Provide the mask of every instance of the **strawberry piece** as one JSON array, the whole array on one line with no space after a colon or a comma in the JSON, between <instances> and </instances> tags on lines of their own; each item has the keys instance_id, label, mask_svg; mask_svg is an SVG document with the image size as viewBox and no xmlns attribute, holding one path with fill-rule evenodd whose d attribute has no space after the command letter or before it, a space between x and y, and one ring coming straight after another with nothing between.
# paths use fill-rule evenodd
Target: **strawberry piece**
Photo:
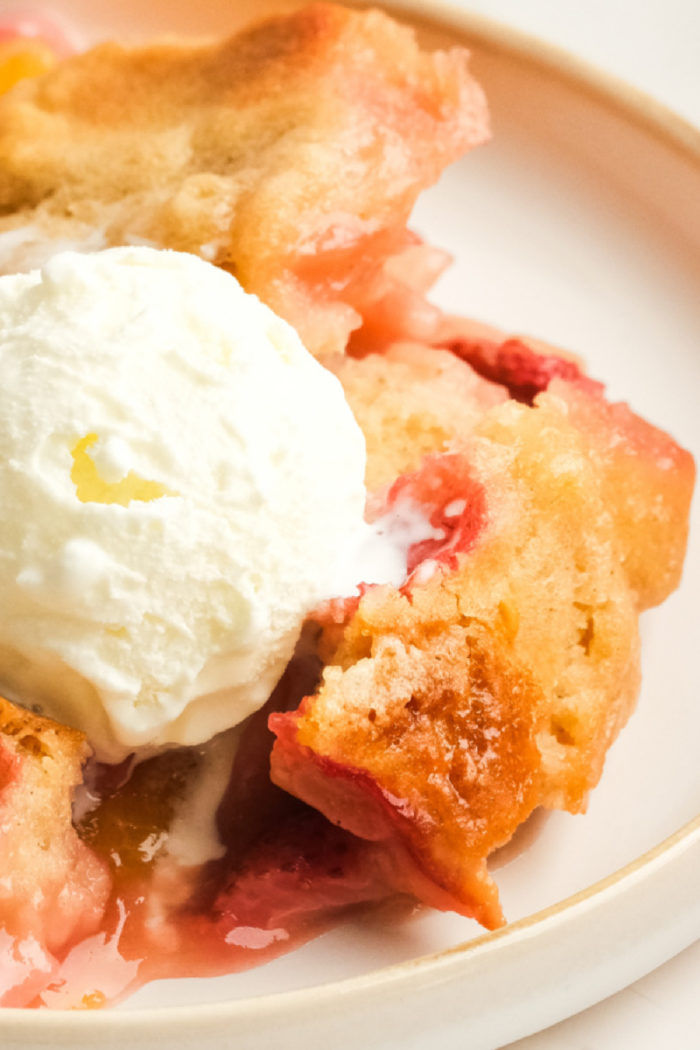
<instances>
[{"instance_id":1,"label":"strawberry piece","mask_svg":"<svg viewBox=\"0 0 700 1050\"><path fill-rule=\"evenodd\" d=\"M399 478L391 487L386 498L386 512L406 501L419 506L435 532L434 536L414 543L409 549L407 559L408 579L426 560L452 569L456 566L457 556L470 550L476 542L487 521L487 507L484 487L475 477L468 458L459 452L426 457L421 469L413 474Z\"/></svg>"},{"instance_id":2,"label":"strawberry piece","mask_svg":"<svg viewBox=\"0 0 700 1050\"><path fill-rule=\"evenodd\" d=\"M695 481L694 458L663 431L644 420L623 403L611 403L605 398L603 385L585 375L576 360L545 345L518 338L506 338L470 322L453 319L445 322L446 331L439 343L470 364L481 376L505 385L513 398L531 405L540 394L549 392L567 404L569 417L582 434L599 466L606 505L615 520L622 559L642 609L661 603L679 584L687 543L689 508Z\"/></svg>"},{"instance_id":3,"label":"strawberry piece","mask_svg":"<svg viewBox=\"0 0 700 1050\"><path fill-rule=\"evenodd\" d=\"M510 337L502 341L485 338L462 336L451 341L448 345L450 350L461 359L467 361L478 374L507 388L512 398L531 405L537 394L547 389L552 381L557 378L579 383L591 391L602 388L599 384L585 376L578 364L574 360L551 353L538 352L522 339Z\"/></svg>"},{"instance_id":4,"label":"strawberry piece","mask_svg":"<svg viewBox=\"0 0 700 1050\"><path fill-rule=\"evenodd\" d=\"M393 892L385 875L383 857L374 855L366 844L341 828L333 826L318 812L296 802L296 811L290 814L269 834L262 837L233 871L227 884L216 898L213 909L219 931L225 928L224 942L239 948L265 949L274 946L288 948L315 933L332 918L362 903L383 900Z\"/></svg>"}]
</instances>

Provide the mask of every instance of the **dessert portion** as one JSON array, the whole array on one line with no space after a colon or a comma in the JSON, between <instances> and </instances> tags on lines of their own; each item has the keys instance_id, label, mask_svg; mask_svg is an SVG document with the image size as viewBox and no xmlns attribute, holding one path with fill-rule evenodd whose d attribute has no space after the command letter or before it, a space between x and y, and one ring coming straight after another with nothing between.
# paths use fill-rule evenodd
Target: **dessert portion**
<instances>
[{"instance_id":1,"label":"dessert portion","mask_svg":"<svg viewBox=\"0 0 700 1050\"><path fill-rule=\"evenodd\" d=\"M5 554L0 610L19 600L20 616L0 615L0 670L25 708L40 702L54 722L3 701L0 731L0 806L9 836L0 902L7 962L0 962L0 1003L82 1009L114 1001L150 978L232 971L284 952L357 909L398 897L460 912L493 929L504 921L487 859L539 805L580 812L602 772L606 751L631 712L639 684L638 614L678 585L695 465L671 438L616 403L566 354L441 314L425 297L447 260L405 227L414 198L453 157L487 138L487 109L462 51L422 53L409 30L381 15L316 4L213 45L167 43L131 51L108 44L17 85L0 103L0 254L5 270L20 270L55 254L42 270L0 280L0 347L8 396L2 419ZM145 240L150 244L87 255L59 254L68 243L86 250ZM298 329L315 363L285 322L245 295L232 276ZM42 864L35 863L25 821L47 840ZM71 889L60 909L52 906L60 882Z\"/></svg>"},{"instance_id":2,"label":"dessert portion","mask_svg":"<svg viewBox=\"0 0 700 1050\"><path fill-rule=\"evenodd\" d=\"M61 64L45 78L24 81L3 103L0 125L0 235L27 231L20 245L12 235L7 270L37 265L44 242L58 240L100 246L145 240L156 245L192 252L232 272L240 282L295 326L310 352L342 351L370 302L391 292L381 288L382 261L412 244L405 225L419 190L435 181L446 164L488 136L487 108L481 90L468 72L466 54L458 49L433 55L419 50L412 32L376 11L357 13L318 3L288 17L279 17L211 47L183 41L130 50L109 43Z\"/></svg>"},{"instance_id":3,"label":"dessert portion","mask_svg":"<svg viewBox=\"0 0 700 1050\"><path fill-rule=\"evenodd\" d=\"M531 406L510 399L485 412L466 441L447 453L427 455L418 470L397 480L385 496L388 507L409 499L426 510L437 536L409 550L409 577L402 588L371 588L358 599L330 603L315 614L325 668L319 690L294 712L272 716L271 724L278 737L272 753L272 779L361 837L404 846L421 872L452 895L452 907L492 927L502 920L485 861L538 805L580 811L601 774L605 753L632 710L639 683L637 613L677 583L684 532L681 522L692 482L692 461L671 440L618 405L609 405L590 380L550 382ZM660 541L655 558L648 557L655 535Z\"/></svg>"},{"instance_id":4,"label":"dessert portion","mask_svg":"<svg viewBox=\"0 0 700 1050\"><path fill-rule=\"evenodd\" d=\"M175 743L197 744L236 724L264 704L292 654L302 618L318 601L338 593L338 562L363 526L365 443L336 379L311 357L292 328L242 289L232 276L190 255L139 247L90 254L60 253L40 271L0 278L0 354L6 403L0 418L1 556L0 563L0 682L13 695L40 703L46 714L85 731L101 759L117 761L139 748Z\"/></svg>"}]
</instances>

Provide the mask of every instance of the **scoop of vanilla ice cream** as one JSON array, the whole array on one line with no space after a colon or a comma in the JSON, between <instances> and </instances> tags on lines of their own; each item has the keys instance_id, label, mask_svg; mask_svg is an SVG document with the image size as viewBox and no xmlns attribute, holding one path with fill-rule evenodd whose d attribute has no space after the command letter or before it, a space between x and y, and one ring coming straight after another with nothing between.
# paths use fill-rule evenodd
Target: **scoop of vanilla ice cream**
<instances>
[{"instance_id":1,"label":"scoop of vanilla ice cream","mask_svg":"<svg viewBox=\"0 0 700 1050\"><path fill-rule=\"evenodd\" d=\"M291 655L303 616L315 603L333 593L338 562L363 521L365 444L337 380L310 356L293 329L241 288L233 277L192 256L140 247L113 249L92 255L60 253L37 272L0 278L0 360L4 382L0 422L0 685L11 695L87 732L100 757L117 760L132 749L169 743L195 744L242 720L265 701Z\"/></svg>"}]
</instances>

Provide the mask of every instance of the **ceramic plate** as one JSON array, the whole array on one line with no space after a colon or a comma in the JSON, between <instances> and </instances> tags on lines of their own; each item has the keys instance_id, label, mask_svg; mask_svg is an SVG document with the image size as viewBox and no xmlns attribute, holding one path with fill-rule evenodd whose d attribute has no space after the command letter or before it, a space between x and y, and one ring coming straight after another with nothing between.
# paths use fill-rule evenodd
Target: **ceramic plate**
<instances>
[{"instance_id":1,"label":"ceramic plate","mask_svg":"<svg viewBox=\"0 0 700 1050\"><path fill-rule=\"evenodd\" d=\"M497 877L510 927L486 936L469 920L425 911L409 920L366 921L348 925L259 970L220 979L155 983L110 1013L70 1014L4 1012L0 1017L1 1047L142 1048L256 1050L282 1044L286 1050L369 1047L490 1050L559 1020L632 982L700 936L700 765L697 761L700 717L695 599L700 581L698 516L682 589L643 621L644 682L637 713L610 753L603 778L584 817L556 813L528 825L519 851L501 857ZM661 108L538 42L435 5L410 4L394 10L417 23L428 41L469 43L475 71L486 89L493 113L494 142L453 167L419 205L412 225L432 242L451 249L456 261L435 292L443 305L512 331L532 334L580 353L614 397L623 398L698 454L700 426L696 405L700 381L700 135ZM200 5L184 0L159 7L123 1L117 13L88 1L65 2L61 6L94 36L149 34L158 30L217 31L231 26L231 3ZM267 4L236 4L235 22Z\"/></svg>"}]
</instances>

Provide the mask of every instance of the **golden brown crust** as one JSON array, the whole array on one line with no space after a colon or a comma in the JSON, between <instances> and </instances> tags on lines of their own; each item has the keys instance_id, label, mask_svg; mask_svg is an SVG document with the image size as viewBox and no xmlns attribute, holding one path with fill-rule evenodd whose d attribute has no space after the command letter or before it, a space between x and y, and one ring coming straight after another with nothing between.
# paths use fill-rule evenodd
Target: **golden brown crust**
<instances>
[{"instance_id":1,"label":"golden brown crust","mask_svg":"<svg viewBox=\"0 0 700 1050\"><path fill-rule=\"evenodd\" d=\"M606 749L631 709L638 686L637 597L626 578L613 519L603 497L601 474L584 436L570 423L565 405L552 395L544 395L535 409L509 402L490 411L477 427L467 456L486 492L488 523L473 549L461 558L456 570L441 572L411 588L410 603L404 597L384 612L376 610L371 591L363 601L333 659L343 665L362 637L375 628L386 632L403 621L402 608L410 604L411 618L429 638L438 624L475 619L497 633L509 632L512 656L542 690L549 720L542 725L546 777L543 801L573 809L582 808L588 790L598 781ZM372 608L370 622L363 622L363 610Z\"/></svg>"},{"instance_id":2,"label":"golden brown crust","mask_svg":"<svg viewBox=\"0 0 700 1050\"><path fill-rule=\"evenodd\" d=\"M546 390L560 401L561 407L583 438L600 477L604 504L614 524L619 551L629 582L642 609L661 603L679 584L688 537L689 513L696 473L693 456L675 442L671 436L634 413L626 404L608 402L601 384L586 377L581 361L563 351L533 339L508 336L496 329L455 317L443 320L436 344L450 349L480 373L508 386L514 396L531 400Z\"/></svg>"},{"instance_id":3,"label":"golden brown crust","mask_svg":"<svg viewBox=\"0 0 700 1050\"><path fill-rule=\"evenodd\" d=\"M623 403L609 403L602 397L589 397L574 384L555 381L550 387L551 395L563 399L571 422L585 435L601 476L603 500L613 519L625 572L642 610L663 602L680 583L688 538L690 505L694 488L696 471L693 457L666 433L636 415Z\"/></svg>"},{"instance_id":4,"label":"golden brown crust","mask_svg":"<svg viewBox=\"0 0 700 1050\"><path fill-rule=\"evenodd\" d=\"M418 344L393 344L384 354L370 354L360 359L342 355L324 358L323 362L341 381L349 404L364 434L367 446L366 484L371 491L392 483L398 476L417 470L424 456L430 453L443 452L466 442L475 424L488 408L506 399L507 393L503 388L480 378L470 367L449 352Z\"/></svg>"},{"instance_id":5,"label":"golden brown crust","mask_svg":"<svg viewBox=\"0 0 700 1050\"><path fill-rule=\"evenodd\" d=\"M480 90L468 73L465 51L425 54L417 46L412 32L374 10L361 13L326 4L319 4L273 19L217 45L161 44L130 51L109 43L61 64L45 77L25 82L0 101L0 210L9 215L4 228L33 223L52 237L83 237L97 225L110 245L141 237L162 246L195 252L234 272L243 284L297 326L311 350L343 350L349 331L360 323L355 304L384 259L405 245L405 224L418 192L436 179L445 164L487 136L486 107Z\"/></svg>"},{"instance_id":6,"label":"golden brown crust","mask_svg":"<svg viewBox=\"0 0 700 1050\"><path fill-rule=\"evenodd\" d=\"M448 906L466 912L491 928L502 921L495 888L487 876L486 856L509 839L515 827L528 816L539 800L536 730L540 697L534 685L512 663L500 638L471 622L447 624L428 634L417 617L411 625L397 623L385 634L375 629L370 655L345 668L328 667L320 694L306 702L298 719L291 719L297 734L275 749L272 775L300 790L293 755L307 751L307 766L314 755L326 764L326 774L313 801L328 816L363 838L403 841L413 864L448 895Z\"/></svg>"},{"instance_id":7,"label":"golden brown crust","mask_svg":"<svg viewBox=\"0 0 700 1050\"><path fill-rule=\"evenodd\" d=\"M103 865L78 837L71 823L73 790L82 780L82 765L89 751L84 734L33 714L0 698L0 927L21 938L34 937L46 950L57 951L72 939L90 934L98 925L109 889L109 878Z\"/></svg>"},{"instance_id":8,"label":"golden brown crust","mask_svg":"<svg viewBox=\"0 0 700 1050\"><path fill-rule=\"evenodd\" d=\"M491 896L494 887L483 879L486 858L538 804L579 811L600 776L607 750L632 709L638 688L637 597L625 574L613 518L605 504L601 472L585 436L570 420L565 402L546 393L533 408L510 401L489 410L478 424L462 454L483 494L485 511L468 549L424 578L418 573L403 591L374 587L339 616L337 607L322 611L323 652L328 664L318 693L280 723L283 735L273 751L272 778L292 792L311 789L306 799L347 825L360 810L356 800L346 806L335 782L329 792L299 775L299 749L306 749L307 760L362 771L373 791L393 797L404 818L401 830L425 872L453 894L462 910L492 925L498 913ZM411 489L417 498L434 482L441 456L425 463Z\"/></svg>"}]
</instances>

